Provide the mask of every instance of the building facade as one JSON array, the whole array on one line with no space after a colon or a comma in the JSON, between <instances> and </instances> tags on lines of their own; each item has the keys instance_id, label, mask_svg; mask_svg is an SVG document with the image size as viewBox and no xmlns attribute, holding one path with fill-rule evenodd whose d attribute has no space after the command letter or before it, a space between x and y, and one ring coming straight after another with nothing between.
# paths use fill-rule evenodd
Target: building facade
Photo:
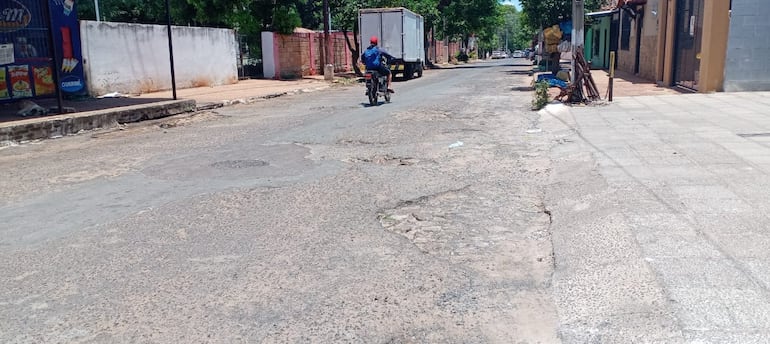
<instances>
[{"instance_id":1,"label":"building facade","mask_svg":"<svg viewBox=\"0 0 770 344\"><path fill-rule=\"evenodd\" d=\"M617 27L617 68L665 86L677 86L700 92L729 91L759 91L770 90L770 65L764 63L770 51L770 35L766 35L770 27L770 9L765 0L623 0L613 12L611 26Z\"/></svg>"},{"instance_id":2,"label":"building facade","mask_svg":"<svg viewBox=\"0 0 770 344\"><path fill-rule=\"evenodd\" d=\"M730 19L724 79L724 91L761 91L770 90L770 65L767 61L770 54L770 17L770 7L767 0L732 0L732 7Z\"/></svg>"},{"instance_id":3,"label":"building facade","mask_svg":"<svg viewBox=\"0 0 770 344\"><path fill-rule=\"evenodd\" d=\"M610 67L609 61L610 55L611 47L613 41L617 46L617 35L615 28L612 24L616 11L601 11L587 14L585 41L585 56L587 61L590 61L591 68L606 69Z\"/></svg>"}]
</instances>

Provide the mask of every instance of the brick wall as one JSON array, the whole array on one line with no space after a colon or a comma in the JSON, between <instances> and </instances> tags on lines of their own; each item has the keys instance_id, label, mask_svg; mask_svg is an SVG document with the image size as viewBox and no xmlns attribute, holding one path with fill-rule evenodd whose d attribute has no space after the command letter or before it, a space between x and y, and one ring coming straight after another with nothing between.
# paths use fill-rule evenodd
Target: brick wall
<instances>
[{"instance_id":1,"label":"brick wall","mask_svg":"<svg viewBox=\"0 0 770 344\"><path fill-rule=\"evenodd\" d=\"M732 5L725 72L724 91L770 91L770 65L767 58L770 54L770 18L770 7L767 0L733 0Z\"/></svg>"},{"instance_id":2,"label":"brick wall","mask_svg":"<svg viewBox=\"0 0 770 344\"><path fill-rule=\"evenodd\" d=\"M324 44L323 33L318 32L310 33L295 33L291 35L283 35L275 34L279 70L276 75L282 79L292 79L310 75L322 75L326 48ZM348 72L352 70L352 56L348 49L344 34L340 32L332 32L330 36L333 48L332 54L334 60L335 72ZM348 32L348 36L352 41L353 35Z\"/></svg>"},{"instance_id":3,"label":"brick wall","mask_svg":"<svg viewBox=\"0 0 770 344\"><path fill-rule=\"evenodd\" d=\"M293 35L278 35L277 40L278 56L280 69L278 72L281 79L289 79L298 78L303 76L303 45L307 45L307 40L303 38L301 34L297 34Z\"/></svg>"},{"instance_id":4,"label":"brick wall","mask_svg":"<svg viewBox=\"0 0 770 344\"><path fill-rule=\"evenodd\" d=\"M460 42L449 42L445 41L435 41L435 47L429 47L428 52L427 59L434 62L438 64L442 63L446 63L456 59L456 57L460 50Z\"/></svg>"}]
</instances>

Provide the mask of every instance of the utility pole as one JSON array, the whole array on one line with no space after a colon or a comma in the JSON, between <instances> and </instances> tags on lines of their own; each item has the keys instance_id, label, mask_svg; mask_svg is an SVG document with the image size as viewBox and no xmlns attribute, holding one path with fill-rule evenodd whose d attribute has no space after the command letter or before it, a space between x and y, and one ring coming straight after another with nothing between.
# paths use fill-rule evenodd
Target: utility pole
<instances>
[{"instance_id":1,"label":"utility pole","mask_svg":"<svg viewBox=\"0 0 770 344\"><path fill-rule=\"evenodd\" d=\"M177 95L176 82L174 61L173 50L172 36L172 32L171 23L172 25L170 10L170 0L166 0L167 31L168 41L169 57L171 76L172 96L174 100L177 100Z\"/></svg>"},{"instance_id":2,"label":"utility pole","mask_svg":"<svg viewBox=\"0 0 770 344\"><path fill-rule=\"evenodd\" d=\"M330 38L330 19L329 0L324 0L323 3L324 31L324 37L326 52L325 56L324 77L325 80L333 80L334 75L333 52L332 54L333 45Z\"/></svg>"},{"instance_id":3,"label":"utility pole","mask_svg":"<svg viewBox=\"0 0 770 344\"><path fill-rule=\"evenodd\" d=\"M101 21L100 16L99 4L98 0L94 0L95 12L96 17L96 21L99 22Z\"/></svg>"},{"instance_id":4,"label":"utility pole","mask_svg":"<svg viewBox=\"0 0 770 344\"><path fill-rule=\"evenodd\" d=\"M571 64L571 83L574 84L576 80L575 58L577 54L578 49L582 49L584 45L584 25L585 13L583 0L573 0L572 5L572 19L573 27L572 32L571 51L572 55Z\"/></svg>"}]
</instances>

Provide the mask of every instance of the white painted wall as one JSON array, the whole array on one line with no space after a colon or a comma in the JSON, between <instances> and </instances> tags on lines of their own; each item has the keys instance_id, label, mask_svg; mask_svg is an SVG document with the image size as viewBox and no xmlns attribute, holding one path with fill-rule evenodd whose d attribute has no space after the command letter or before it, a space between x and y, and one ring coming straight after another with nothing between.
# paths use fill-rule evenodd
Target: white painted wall
<instances>
[{"instance_id":1,"label":"white painted wall","mask_svg":"<svg viewBox=\"0 0 770 344\"><path fill-rule=\"evenodd\" d=\"M111 92L132 93L145 93L154 91L171 89L171 77L166 26L108 22L80 21L81 39L85 70L89 91L93 96ZM237 67L237 45L233 30L229 29L172 26L172 37L177 88L229 84L238 82Z\"/></svg>"},{"instance_id":2,"label":"white painted wall","mask_svg":"<svg viewBox=\"0 0 770 344\"><path fill-rule=\"evenodd\" d=\"M262 48L263 66L263 74L264 78L273 78L277 76L276 71L276 65L274 47L274 42L275 36L273 32L262 32L261 35Z\"/></svg>"}]
</instances>

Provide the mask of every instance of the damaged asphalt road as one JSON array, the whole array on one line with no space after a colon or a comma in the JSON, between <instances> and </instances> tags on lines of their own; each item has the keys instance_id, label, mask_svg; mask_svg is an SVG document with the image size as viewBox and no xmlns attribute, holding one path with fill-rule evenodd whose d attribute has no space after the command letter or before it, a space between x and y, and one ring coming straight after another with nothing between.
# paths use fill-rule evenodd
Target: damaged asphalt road
<instances>
[{"instance_id":1,"label":"damaged asphalt road","mask_svg":"<svg viewBox=\"0 0 770 344\"><path fill-rule=\"evenodd\" d=\"M306 95L287 96L261 103L224 108L185 118L0 150L3 198L0 204L0 277L0 343L60 342L208 342L319 343L342 342L371 343L550 343L559 341L557 313L552 294L554 260L550 229L551 215L543 186L548 182L550 140L537 130L538 114L529 111L531 92L514 91L531 80L524 74L510 72L527 67L482 63L463 68L427 72L423 78L397 84L393 103L368 108L360 85Z\"/></svg>"}]
</instances>

